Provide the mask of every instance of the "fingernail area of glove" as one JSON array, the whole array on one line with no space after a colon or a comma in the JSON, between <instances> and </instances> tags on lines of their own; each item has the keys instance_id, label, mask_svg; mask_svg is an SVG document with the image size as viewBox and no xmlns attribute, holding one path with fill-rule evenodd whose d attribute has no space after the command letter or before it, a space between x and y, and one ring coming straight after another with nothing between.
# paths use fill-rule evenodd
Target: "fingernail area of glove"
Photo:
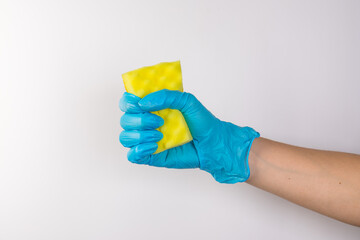
<instances>
[{"instance_id":1,"label":"fingernail area of glove","mask_svg":"<svg viewBox=\"0 0 360 240\"><path fill-rule=\"evenodd\" d=\"M145 100L147 99L143 100L145 99L140 99L138 103L139 107L142 109L146 109L150 107L151 106L151 102L147 101Z\"/></svg>"},{"instance_id":2,"label":"fingernail area of glove","mask_svg":"<svg viewBox=\"0 0 360 240\"><path fill-rule=\"evenodd\" d=\"M159 116L158 116L154 114L149 114L151 115L148 115L142 119L143 123L143 126L150 126L154 128L157 128L163 125L164 125L164 119Z\"/></svg>"},{"instance_id":3,"label":"fingernail area of glove","mask_svg":"<svg viewBox=\"0 0 360 240\"><path fill-rule=\"evenodd\" d=\"M139 145L138 154L140 157L141 158L145 157L149 155L150 155L156 151L158 147L157 143L147 143L145 144Z\"/></svg>"},{"instance_id":4,"label":"fingernail area of glove","mask_svg":"<svg viewBox=\"0 0 360 240\"><path fill-rule=\"evenodd\" d=\"M156 142L160 141L163 137L163 135L160 131L154 130L148 130L144 131L125 131L121 132L120 137L120 142L126 145L134 145L139 144L145 141L150 142Z\"/></svg>"},{"instance_id":5,"label":"fingernail area of glove","mask_svg":"<svg viewBox=\"0 0 360 240\"><path fill-rule=\"evenodd\" d=\"M155 141L155 142L159 141L163 138L163 134L159 131L153 130L155 131L151 131L148 133L147 134L144 138L149 141Z\"/></svg>"},{"instance_id":6,"label":"fingernail area of glove","mask_svg":"<svg viewBox=\"0 0 360 240\"><path fill-rule=\"evenodd\" d=\"M136 113L140 113L144 111L138 106L139 99L140 101L141 99L141 98L129 93L125 92L119 102L119 107L123 112Z\"/></svg>"},{"instance_id":7,"label":"fingernail area of glove","mask_svg":"<svg viewBox=\"0 0 360 240\"><path fill-rule=\"evenodd\" d=\"M153 97L147 97L149 96L145 97L138 102L138 106L143 110L145 111L149 111L153 110L153 108L157 106L161 106L163 103L162 99L155 98Z\"/></svg>"}]
</instances>

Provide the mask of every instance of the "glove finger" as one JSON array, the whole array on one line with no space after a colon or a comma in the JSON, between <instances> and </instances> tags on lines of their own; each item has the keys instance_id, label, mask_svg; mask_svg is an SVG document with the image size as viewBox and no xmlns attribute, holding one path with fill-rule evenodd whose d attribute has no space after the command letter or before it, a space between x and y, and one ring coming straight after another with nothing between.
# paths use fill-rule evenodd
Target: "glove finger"
<instances>
[{"instance_id":1,"label":"glove finger","mask_svg":"<svg viewBox=\"0 0 360 240\"><path fill-rule=\"evenodd\" d=\"M141 131L134 130L132 131L122 131L119 138L120 141L123 146L131 148L132 147L143 143L156 142L160 141L163 137L163 134L159 131L155 130L151 130Z\"/></svg>"},{"instance_id":2,"label":"glove finger","mask_svg":"<svg viewBox=\"0 0 360 240\"><path fill-rule=\"evenodd\" d=\"M136 95L126 92L125 92L119 102L119 107L121 111L129 113L140 113L145 112L139 107L138 103L141 98L136 96Z\"/></svg>"},{"instance_id":3,"label":"glove finger","mask_svg":"<svg viewBox=\"0 0 360 240\"><path fill-rule=\"evenodd\" d=\"M159 153L150 155L148 158L142 161L143 164L147 164L151 166L182 169L196 168L200 168L200 163L193 141L190 142L185 144Z\"/></svg>"},{"instance_id":4,"label":"glove finger","mask_svg":"<svg viewBox=\"0 0 360 240\"><path fill-rule=\"evenodd\" d=\"M156 111L167 108L179 110L183 115L185 119L193 137L197 138L201 137L204 133L208 132L211 127L215 122L219 120L206 109L192 94L183 92L175 91L165 89L149 94L141 99L138 103L141 109L145 111Z\"/></svg>"},{"instance_id":5,"label":"glove finger","mask_svg":"<svg viewBox=\"0 0 360 240\"><path fill-rule=\"evenodd\" d=\"M129 161L134 163L143 164L148 160L149 156L155 152L157 150L158 146L155 142L150 142L152 143L143 143L135 146L131 148L128 152L127 156Z\"/></svg>"},{"instance_id":6,"label":"glove finger","mask_svg":"<svg viewBox=\"0 0 360 240\"><path fill-rule=\"evenodd\" d=\"M126 113L121 117L120 124L124 130L150 130L155 129L163 125L165 121L161 117L154 114L145 112L145 113L132 114Z\"/></svg>"},{"instance_id":7,"label":"glove finger","mask_svg":"<svg viewBox=\"0 0 360 240\"><path fill-rule=\"evenodd\" d=\"M184 117L198 115L200 112L202 116L207 117L214 117L198 100L196 97L189 93L177 91L167 90L169 89L164 89L159 91L151 93L146 96L139 101L138 104L141 109L148 112L151 111L157 111L168 108L172 109L176 109L183 113Z\"/></svg>"},{"instance_id":8,"label":"glove finger","mask_svg":"<svg viewBox=\"0 0 360 240\"><path fill-rule=\"evenodd\" d=\"M168 108L174 109L183 110L183 109L187 102L190 94L181 92L179 91L173 91L165 89L159 91L151 93L146 96L138 102L140 108L144 110L145 111L156 111Z\"/></svg>"}]
</instances>

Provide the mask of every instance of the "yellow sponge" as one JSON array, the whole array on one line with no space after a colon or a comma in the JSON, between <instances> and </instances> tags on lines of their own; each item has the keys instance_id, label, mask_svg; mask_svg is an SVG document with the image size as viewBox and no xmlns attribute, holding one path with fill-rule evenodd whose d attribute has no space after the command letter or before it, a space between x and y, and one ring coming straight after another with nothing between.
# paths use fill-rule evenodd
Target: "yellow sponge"
<instances>
[{"instance_id":1,"label":"yellow sponge","mask_svg":"<svg viewBox=\"0 0 360 240\"><path fill-rule=\"evenodd\" d=\"M145 67L132 71L126 73L122 75L126 91L142 98L150 93L160 90L165 89L183 91L181 68L179 60L175 62L168 62L162 63L152 66ZM158 130L163 133L163 138L158 143L158 148L155 154L171 148L179 146L191 141L192 137L185 120L181 112L177 110L169 109L152 112L158 115L164 119L164 125L159 128Z\"/></svg>"}]
</instances>

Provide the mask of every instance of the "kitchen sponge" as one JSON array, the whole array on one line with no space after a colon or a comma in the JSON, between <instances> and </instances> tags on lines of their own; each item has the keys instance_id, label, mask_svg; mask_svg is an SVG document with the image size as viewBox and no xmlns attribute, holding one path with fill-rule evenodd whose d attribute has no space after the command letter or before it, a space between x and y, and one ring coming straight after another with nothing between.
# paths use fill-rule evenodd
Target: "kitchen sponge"
<instances>
[{"instance_id":1,"label":"kitchen sponge","mask_svg":"<svg viewBox=\"0 0 360 240\"><path fill-rule=\"evenodd\" d=\"M183 91L181 68L179 60L175 62L168 62L162 63L152 66L145 67L128 72L122 75L126 91L142 98L150 93L164 89ZM188 142L192 141L192 137L183 115L180 111L171 109L166 109L158 111L152 113L158 115L164 119L164 125L159 128L158 130L163 133L163 138L158 143L158 149L154 154L161 152L168 149L182 145Z\"/></svg>"}]
</instances>

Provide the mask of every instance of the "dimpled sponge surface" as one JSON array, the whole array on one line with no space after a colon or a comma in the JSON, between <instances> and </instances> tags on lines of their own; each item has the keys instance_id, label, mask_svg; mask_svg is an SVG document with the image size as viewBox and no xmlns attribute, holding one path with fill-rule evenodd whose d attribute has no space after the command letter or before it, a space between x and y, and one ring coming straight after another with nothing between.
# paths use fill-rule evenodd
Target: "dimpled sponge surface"
<instances>
[{"instance_id":1,"label":"dimpled sponge surface","mask_svg":"<svg viewBox=\"0 0 360 240\"><path fill-rule=\"evenodd\" d=\"M165 89L183 91L182 77L181 70L180 61L168 62L158 64L153 66L149 66L128 72L122 75L126 91L142 98L151 93L160 90ZM163 138L158 143L158 149L154 154L158 153L171 148L179 146L191 141L192 137L185 120L181 112L177 110L169 109L165 109L151 113L158 115L164 119L164 125L159 128L158 130L163 133Z\"/></svg>"}]
</instances>

